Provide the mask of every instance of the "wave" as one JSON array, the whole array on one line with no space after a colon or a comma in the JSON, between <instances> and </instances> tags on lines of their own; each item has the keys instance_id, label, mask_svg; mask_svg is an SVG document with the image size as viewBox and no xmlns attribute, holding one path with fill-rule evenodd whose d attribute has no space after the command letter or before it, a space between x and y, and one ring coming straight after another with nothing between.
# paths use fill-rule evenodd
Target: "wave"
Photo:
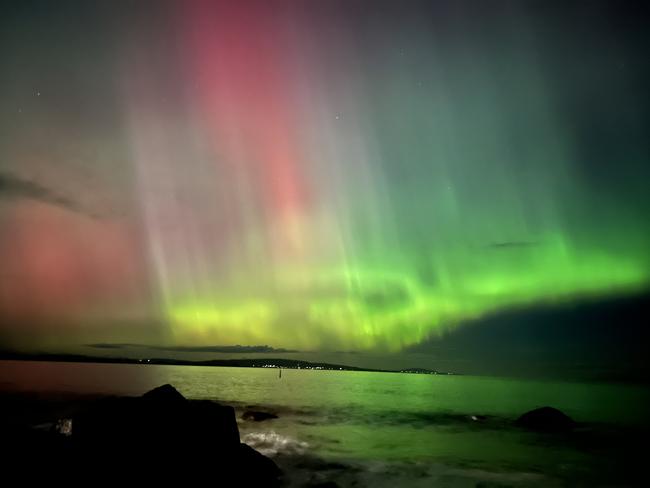
<instances>
[{"instance_id":1,"label":"wave","mask_svg":"<svg viewBox=\"0 0 650 488\"><path fill-rule=\"evenodd\" d=\"M244 435L242 441L255 449L265 455L273 457L280 454L287 455L301 455L306 453L309 447L307 442L297 440L291 437L279 434L273 431L267 432L252 432Z\"/></svg>"},{"instance_id":2,"label":"wave","mask_svg":"<svg viewBox=\"0 0 650 488\"><path fill-rule=\"evenodd\" d=\"M404 411L394 410L372 411L362 411L347 410L332 412L326 416L329 423L354 423L390 426L407 426L414 427L435 426L455 428L505 429L511 426L513 419L491 415L476 413L434 412Z\"/></svg>"},{"instance_id":3,"label":"wave","mask_svg":"<svg viewBox=\"0 0 650 488\"><path fill-rule=\"evenodd\" d=\"M479 412L462 413L452 412L434 412L387 410L373 410L357 406L326 408L292 407L272 405L263 406L257 405L235 405L239 418L245 410L252 409L273 413L284 419L288 419L301 425L319 425L326 424L330 425L343 424L366 425L401 426L421 427L426 426L437 426L455 428L503 429L511 426L514 419L500 416L483 414Z\"/></svg>"}]
</instances>

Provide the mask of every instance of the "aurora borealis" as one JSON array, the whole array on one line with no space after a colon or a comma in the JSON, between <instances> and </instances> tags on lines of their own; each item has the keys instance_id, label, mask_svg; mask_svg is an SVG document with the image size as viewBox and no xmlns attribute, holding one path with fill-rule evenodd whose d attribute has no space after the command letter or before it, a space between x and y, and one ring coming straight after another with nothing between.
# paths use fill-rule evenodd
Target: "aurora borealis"
<instances>
[{"instance_id":1,"label":"aurora borealis","mask_svg":"<svg viewBox=\"0 0 650 488\"><path fill-rule=\"evenodd\" d=\"M258 345L307 351L397 351L454 331L465 322L518 307L578 301L646 291L650 281L650 199L648 189L648 65L643 47L643 16L601 3L554 7L541 2L180 2L87 2L19 2L2 16L0 50L0 338L6 344L27 347L56 347L104 341L179 345Z\"/></svg>"}]
</instances>

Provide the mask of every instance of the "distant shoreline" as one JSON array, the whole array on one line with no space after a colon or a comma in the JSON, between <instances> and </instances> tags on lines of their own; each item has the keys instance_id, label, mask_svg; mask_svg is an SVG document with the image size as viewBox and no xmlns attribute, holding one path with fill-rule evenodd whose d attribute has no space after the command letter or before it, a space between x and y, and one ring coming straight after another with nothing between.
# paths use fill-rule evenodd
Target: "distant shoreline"
<instances>
[{"instance_id":1,"label":"distant shoreline","mask_svg":"<svg viewBox=\"0 0 650 488\"><path fill-rule=\"evenodd\" d=\"M328 363L289 359L275 358L237 359L220 359L197 361L163 358L142 358L108 357L67 354L27 354L3 351L0 354L0 360L35 361L64 362L85 363L118 364L165 365L227 367L296 369L321 370L332 371L347 371L438 375L451 375L456 373L442 372L420 368L412 368L400 370L375 369Z\"/></svg>"}]
</instances>

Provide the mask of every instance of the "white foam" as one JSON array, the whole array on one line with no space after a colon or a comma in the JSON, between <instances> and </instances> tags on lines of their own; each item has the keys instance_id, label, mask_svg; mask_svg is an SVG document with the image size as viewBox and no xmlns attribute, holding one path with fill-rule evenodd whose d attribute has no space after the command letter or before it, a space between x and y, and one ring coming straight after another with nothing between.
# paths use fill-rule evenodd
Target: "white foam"
<instances>
[{"instance_id":1,"label":"white foam","mask_svg":"<svg viewBox=\"0 0 650 488\"><path fill-rule=\"evenodd\" d=\"M55 427L57 432L66 436L70 436L72 433L72 419L59 419L57 422L56 427Z\"/></svg>"},{"instance_id":2,"label":"white foam","mask_svg":"<svg viewBox=\"0 0 650 488\"><path fill-rule=\"evenodd\" d=\"M246 434L243 438L243 442L249 445L263 454L269 456L274 456L278 454L296 455L300 455L305 453L309 447L308 443L286 436L281 435L272 430L267 432L253 432Z\"/></svg>"}]
</instances>

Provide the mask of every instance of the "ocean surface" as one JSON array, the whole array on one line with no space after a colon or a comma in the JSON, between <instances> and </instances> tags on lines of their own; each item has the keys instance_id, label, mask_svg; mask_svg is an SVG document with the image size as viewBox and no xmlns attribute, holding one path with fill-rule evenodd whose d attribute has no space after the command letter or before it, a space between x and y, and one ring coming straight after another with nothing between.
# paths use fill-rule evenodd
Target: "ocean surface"
<instances>
[{"instance_id":1,"label":"ocean surface","mask_svg":"<svg viewBox=\"0 0 650 488\"><path fill-rule=\"evenodd\" d=\"M650 395L646 387L629 385L540 381L470 376L401 374L339 371L283 370L280 379L278 369L0 361L0 390L73 395L139 395L161 384L170 383L188 398L214 400L235 406L239 417L249 407L276 413L280 418L261 422L238 420L243 441L275 459L286 473L287 486L303 486L331 481L341 486L442 486L458 487L551 486L632 486L643 473L643 454L647 438L647 420ZM580 423L574 433L557 435L532 433L515 427L512 422L525 411L547 405L559 408Z\"/></svg>"}]
</instances>

